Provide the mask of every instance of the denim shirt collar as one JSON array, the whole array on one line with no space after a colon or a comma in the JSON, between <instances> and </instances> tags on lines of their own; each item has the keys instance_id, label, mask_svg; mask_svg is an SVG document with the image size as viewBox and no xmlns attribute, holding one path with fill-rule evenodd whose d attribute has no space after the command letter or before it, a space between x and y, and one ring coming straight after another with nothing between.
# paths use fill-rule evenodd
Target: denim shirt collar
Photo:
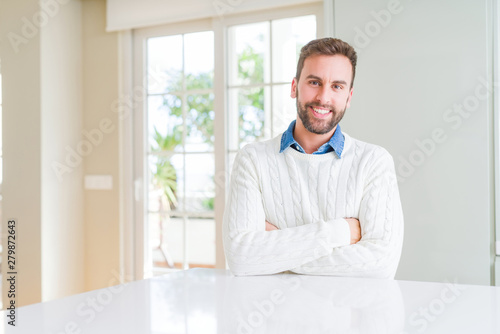
<instances>
[{"instance_id":1,"label":"denim shirt collar","mask_svg":"<svg viewBox=\"0 0 500 334\"><path fill-rule=\"evenodd\" d=\"M341 158L342 150L343 152L345 138L341 131L340 125L337 125L336 129L333 135L328 142L319 147L317 151L316 151L311 154L324 154L333 151L336 153L339 158ZM304 149L297 143L293 136L294 127L295 129L296 119L290 123L290 124L287 130L282 134L281 140L280 153L283 152L286 148L291 147L296 150L302 153L305 153Z\"/></svg>"}]
</instances>

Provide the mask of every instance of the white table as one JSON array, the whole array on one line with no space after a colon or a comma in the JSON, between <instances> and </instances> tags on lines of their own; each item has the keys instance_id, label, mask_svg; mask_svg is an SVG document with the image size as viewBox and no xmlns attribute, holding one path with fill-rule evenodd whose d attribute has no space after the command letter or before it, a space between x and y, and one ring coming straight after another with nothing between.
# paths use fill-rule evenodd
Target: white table
<instances>
[{"instance_id":1,"label":"white table","mask_svg":"<svg viewBox=\"0 0 500 334\"><path fill-rule=\"evenodd\" d=\"M243 333L296 334L345 333L454 333L500 333L500 287L494 287L406 281L295 275L285 274L265 276L235 277L227 271L208 269L189 270L72 296L58 300L17 308L17 328L6 325L6 312L2 311L4 333L48 333L52 334L89 333L95 334L196 333L206 334L217 333L228 334Z\"/></svg>"}]
</instances>

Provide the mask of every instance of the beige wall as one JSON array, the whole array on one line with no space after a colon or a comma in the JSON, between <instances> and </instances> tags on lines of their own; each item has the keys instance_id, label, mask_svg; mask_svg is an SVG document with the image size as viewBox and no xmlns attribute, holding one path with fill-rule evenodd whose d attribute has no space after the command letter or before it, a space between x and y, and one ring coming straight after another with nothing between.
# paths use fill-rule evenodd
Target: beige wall
<instances>
[{"instance_id":1,"label":"beige wall","mask_svg":"<svg viewBox=\"0 0 500 334\"><path fill-rule=\"evenodd\" d=\"M113 179L113 190L85 190L85 196L84 214L85 220L85 273L86 289L90 290L104 287L109 285L111 281L115 281L115 277L119 272L119 232L118 155L118 115L112 111L112 103L118 99L118 33L105 33L105 0L87 0L83 2L83 96L84 128L88 131L99 128L100 121L109 122L110 133L103 133L102 143L95 146L91 154L86 157L84 164L85 174L102 174L111 175Z\"/></svg>"},{"instance_id":2,"label":"beige wall","mask_svg":"<svg viewBox=\"0 0 500 334\"><path fill-rule=\"evenodd\" d=\"M41 10L37 0L1 0L0 5L0 33L3 37L15 32L22 42L11 44L8 39L0 45L0 56L2 63L3 99L3 136L4 172L2 226L5 232L8 217L18 219L18 257L17 306L53 299L118 283L119 264L118 161L118 117L111 110L111 106L118 96L118 34L105 32L105 0L57 0L56 7ZM83 190L83 176L89 174L105 174L113 177L113 190ZM42 11L48 19L27 37L25 25ZM6 284L3 284L3 304L7 303ZM2 263L2 273L7 271L5 259Z\"/></svg>"},{"instance_id":3,"label":"beige wall","mask_svg":"<svg viewBox=\"0 0 500 334\"><path fill-rule=\"evenodd\" d=\"M18 220L17 257L16 269L18 273L17 290L23 292L18 294L16 301L18 306L41 301L41 186L41 149L40 138L41 134L40 113L41 96L40 65L40 35L36 34L25 44L20 44L17 51L8 41L3 41L0 48L0 56L2 63L3 117L2 128L3 150L3 177L2 230L6 232L7 218L14 218ZM27 13L34 13L37 9L37 0L12 1L0 1L0 35L4 36L13 32L20 34L23 23L20 18ZM2 277L2 296L5 306L7 285ZM2 260L2 273L7 272L7 261ZM2 243L6 244L6 233Z\"/></svg>"}]
</instances>

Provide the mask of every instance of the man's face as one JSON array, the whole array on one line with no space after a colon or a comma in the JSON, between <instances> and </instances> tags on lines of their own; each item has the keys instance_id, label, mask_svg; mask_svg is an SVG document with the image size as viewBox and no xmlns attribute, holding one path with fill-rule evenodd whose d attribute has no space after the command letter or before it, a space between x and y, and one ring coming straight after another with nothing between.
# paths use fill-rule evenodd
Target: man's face
<instances>
[{"instance_id":1,"label":"man's face","mask_svg":"<svg viewBox=\"0 0 500 334\"><path fill-rule=\"evenodd\" d=\"M291 97L296 99L298 119L309 132L317 134L325 134L331 132L341 120L346 109L350 106L350 102L352 95L352 89L350 88L352 77L352 66L348 58L342 55L327 56L323 55L317 55L306 58L299 80L295 78L292 82Z\"/></svg>"}]
</instances>

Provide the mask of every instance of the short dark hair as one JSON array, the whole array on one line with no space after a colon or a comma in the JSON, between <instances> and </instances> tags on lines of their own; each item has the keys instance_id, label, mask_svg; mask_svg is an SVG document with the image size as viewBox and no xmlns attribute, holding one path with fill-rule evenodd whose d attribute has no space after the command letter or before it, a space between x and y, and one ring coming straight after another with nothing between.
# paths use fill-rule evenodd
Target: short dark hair
<instances>
[{"instance_id":1,"label":"short dark hair","mask_svg":"<svg viewBox=\"0 0 500 334\"><path fill-rule=\"evenodd\" d=\"M297 66L296 78L297 82L300 78L301 72L304 65L304 62L308 57L316 55L341 55L346 56L349 60L352 66L352 75L351 87L352 89L355 75L355 71L357 60L357 56L356 52L352 46L345 42L339 39L333 38L323 38L311 41L302 47L300 55Z\"/></svg>"}]
</instances>

